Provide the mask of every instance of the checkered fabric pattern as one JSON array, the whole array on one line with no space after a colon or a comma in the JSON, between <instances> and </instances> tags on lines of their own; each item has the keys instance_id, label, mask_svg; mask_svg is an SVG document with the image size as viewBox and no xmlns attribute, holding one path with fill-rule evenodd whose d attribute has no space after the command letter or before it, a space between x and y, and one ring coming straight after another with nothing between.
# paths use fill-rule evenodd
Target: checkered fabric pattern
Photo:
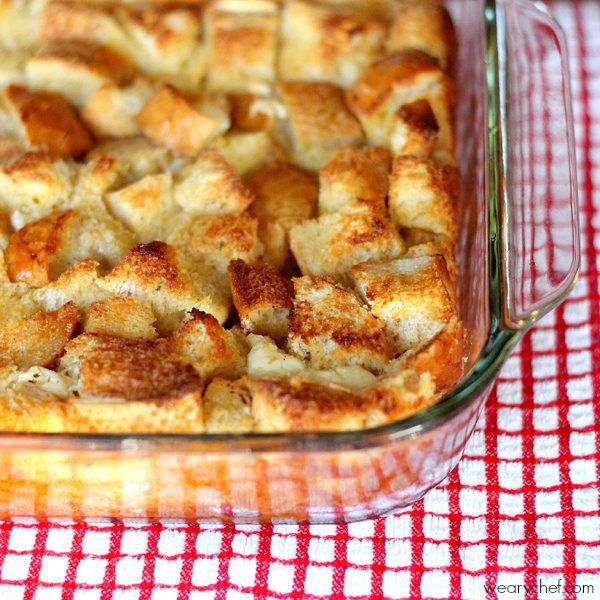
<instances>
[{"instance_id":1,"label":"checkered fabric pattern","mask_svg":"<svg viewBox=\"0 0 600 600\"><path fill-rule=\"evenodd\" d=\"M527 336L506 365L461 463L444 483L411 508L384 519L339 526L240 526L101 523L19 520L0 523L0 599L156 599L349 597L436 598L600 598L600 521L598 484L600 480L600 254L596 255L600 242L600 1L553 4L570 40L578 148L583 254L582 276L571 298Z\"/></svg>"}]
</instances>

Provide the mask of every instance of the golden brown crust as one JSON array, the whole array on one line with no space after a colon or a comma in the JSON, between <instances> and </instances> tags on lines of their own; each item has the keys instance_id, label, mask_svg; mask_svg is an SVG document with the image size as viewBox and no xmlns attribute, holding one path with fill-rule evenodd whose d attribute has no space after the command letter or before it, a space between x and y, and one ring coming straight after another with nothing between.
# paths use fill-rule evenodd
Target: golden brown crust
<instances>
[{"instance_id":1,"label":"golden brown crust","mask_svg":"<svg viewBox=\"0 0 600 600\"><path fill-rule=\"evenodd\" d=\"M148 138L159 144L185 155L196 155L218 127L216 121L196 109L171 85L164 85L150 97L135 119L141 130Z\"/></svg>"},{"instance_id":2,"label":"golden brown crust","mask_svg":"<svg viewBox=\"0 0 600 600\"><path fill-rule=\"evenodd\" d=\"M86 312L86 319L83 327L84 332L128 339L139 339L154 340L158 334L153 325L156 319L149 306L138 301L131 297L123 296L114 296L103 300L99 300L90 305Z\"/></svg>"},{"instance_id":3,"label":"golden brown crust","mask_svg":"<svg viewBox=\"0 0 600 600\"><path fill-rule=\"evenodd\" d=\"M66 231L77 217L75 211L70 210L54 214L29 224L11 235L5 254L6 265L10 280L14 282L23 282L35 287L39 287L45 285L57 277L56 264L66 236Z\"/></svg>"},{"instance_id":4,"label":"golden brown crust","mask_svg":"<svg viewBox=\"0 0 600 600\"><path fill-rule=\"evenodd\" d=\"M456 48L456 36L450 15L440 0L401 0L396 13L386 41L386 53L393 53L401 50L416 49L425 52L438 60L443 68L451 70L454 64Z\"/></svg>"},{"instance_id":5,"label":"golden brown crust","mask_svg":"<svg viewBox=\"0 0 600 600\"><path fill-rule=\"evenodd\" d=\"M295 225L313 216L317 202L318 190L316 177L312 173L281 161L277 161L260 170L250 181L248 185L256 198L250 207L250 212L259 219L259 236L265 247L267 261L278 269L283 269L290 258L288 231Z\"/></svg>"},{"instance_id":6,"label":"golden brown crust","mask_svg":"<svg viewBox=\"0 0 600 600\"><path fill-rule=\"evenodd\" d=\"M205 429L207 433L243 433L251 431L254 425L251 413L251 405L252 399L247 380L243 379L232 381L216 377L208 386L203 396Z\"/></svg>"},{"instance_id":7,"label":"golden brown crust","mask_svg":"<svg viewBox=\"0 0 600 600\"><path fill-rule=\"evenodd\" d=\"M281 82L277 88L287 113L295 162L308 169L319 169L329 161L337 147L344 145L357 146L364 142L364 134L358 121L346 106L343 92L340 88L328 83L290 82ZM314 109L318 106L319 110Z\"/></svg>"},{"instance_id":8,"label":"golden brown crust","mask_svg":"<svg viewBox=\"0 0 600 600\"><path fill-rule=\"evenodd\" d=\"M383 325L361 304L353 293L326 279L304 277L294 279L295 296L289 325L288 348L295 355L309 361L316 368L328 368L352 365L358 365L374 371L381 370L393 356L393 350L387 339Z\"/></svg>"},{"instance_id":9,"label":"golden brown crust","mask_svg":"<svg viewBox=\"0 0 600 600\"><path fill-rule=\"evenodd\" d=\"M453 288L444 258L440 255L411 258L402 258L392 261L360 264L352 268L353 277L361 294L370 307L373 314L384 322L389 335L393 338L399 350L404 351L411 348L423 346L442 330L445 325L456 313Z\"/></svg>"},{"instance_id":10,"label":"golden brown crust","mask_svg":"<svg viewBox=\"0 0 600 600\"><path fill-rule=\"evenodd\" d=\"M38 312L29 317L23 317L10 323L0 331L0 363L15 365L20 369L26 370L33 366L52 366L73 334L78 323L78 312L77 307L73 302L69 302L59 309L51 312Z\"/></svg>"},{"instance_id":11,"label":"golden brown crust","mask_svg":"<svg viewBox=\"0 0 600 600\"><path fill-rule=\"evenodd\" d=\"M89 150L92 146L92 139L75 111L65 99L58 94L47 92L32 92L22 86L12 85L5 89L5 101L12 107L24 130L28 143L32 146L39 146L47 150L53 155L78 157Z\"/></svg>"},{"instance_id":12,"label":"golden brown crust","mask_svg":"<svg viewBox=\"0 0 600 600\"><path fill-rule=\"evenodd\" d=\"M319 209L320 213L333 212L359 200L375 202L384 206L388 192L390 160L389 153L385 148L377 147L368 147L359 149L342 147L337 150L332 159L320 172Z\"/></svg>"},{"instance_id":13,"label":"golden brown crust","mask_svg":"<svg viewBox=\"0 0 600 600\"><path fill-rule=\"evenodd\" d=\"M357 202L337 212L325 214L316 219L307 221L296 226L290 232L291 249L303 274L331 277L338 281L347 281L350 267L363 261L388 259L398 257L404 249L403 241L390 222L384 210L379 206L370 202Z\"/></svg>"},{"instance_id":14,"label":"golden brown crust","mask_svg":"<svg viewBox=\"0 0 600 600\"><path fill-rule=\"evenodd\" d=\"M427 159L432 153L437 142L439 131L439 126L428 99L419 99L403 105L395 112L390 123L390 141L392 153L396 155L411 155Z\"/></svg>"},{"instance_id":15,"label":"golden brown crust","mask_svg":"<svg viewBox=\"0 0 600 600\"><path fill-rule=\"evenodd\" d=\"M231 112L232 127L237 130L247 132L253 132L267 129L271 129L274 125L275 118L274 111L268 109L269 103L267 99L250 93L239 93L228 95Z\"/></svg>"},{"instance_id":16,"label":"golden brown crust","mask_svg":"<svg viewBox=\"0 0 600 600\"><path fill-rule=\"evenodd\" d=\"M393 163L390 183L389 206L392 220L398 227L424 229L454 239L456 235L456 210L459 187L459 178L457 170L453 167L438 165L432 161L409 156L396 157Z\"/></svg>"},{"instance_id":17,"label":"golden brown crust","mask_svg":"<svg viewBox=\"0 0 600 600\"><path fill-rule=\"evenodd\" d=\"M246 332L262 335L268 335L276 339L284 337L287 333L287 329L289 313L292 306L293 285L275 269L268 264L248 265L243 260L237 259L230 262L227 272L231 288L234 305L239 314L242 326Z\"/></svg>"}]
</instances>

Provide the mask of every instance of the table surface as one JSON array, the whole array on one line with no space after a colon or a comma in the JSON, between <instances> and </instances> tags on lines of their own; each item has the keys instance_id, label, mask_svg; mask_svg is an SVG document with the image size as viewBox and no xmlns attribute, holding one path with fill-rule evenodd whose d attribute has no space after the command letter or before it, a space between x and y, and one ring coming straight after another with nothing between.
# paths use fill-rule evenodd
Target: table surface
<instances>
[{"instance_id":1,"label":"table surface","mask_svg":"<svg viewBox=\"0 0 600 600\"><path fill-rule=\"evenodd\" d=\"M104 523L41 522L23 519L0 522L0 599L128 599L345 597L444 598L600 598L600 521L598 484L600 480L600 402L600 337L599 267L595 245L600 245L600 1L556 2L552 8L569 36L575 112L582 228L582 275L571 297L524 339L504 368L461 463L446 482L409 509L383 519L339 526L240 526ZM528 586L529 593L509 587L498 586Z\"/></svg>"}]
</instances>

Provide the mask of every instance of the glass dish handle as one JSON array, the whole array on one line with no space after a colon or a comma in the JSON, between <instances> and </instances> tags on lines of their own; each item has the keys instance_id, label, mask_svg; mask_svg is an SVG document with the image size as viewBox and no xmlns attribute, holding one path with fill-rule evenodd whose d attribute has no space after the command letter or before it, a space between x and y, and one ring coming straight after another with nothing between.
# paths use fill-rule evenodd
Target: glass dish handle
<instances>
[{"instance_id":1,"label":"glass dish handle","mask_svg":"<svg viewBox=\"0 0 600 600\"><path fill-rule=\"evenodd\" d=\"M521 0L504 0L498 8L498 71L499 109L501 113L500 151L503 172L500 177L500 215L503 264L505 326L514 329L525 329L565 299L577 279L580 263L579 227L573 122L568 60L564 33L542 4Z\"/></svg>"}]
</instances>

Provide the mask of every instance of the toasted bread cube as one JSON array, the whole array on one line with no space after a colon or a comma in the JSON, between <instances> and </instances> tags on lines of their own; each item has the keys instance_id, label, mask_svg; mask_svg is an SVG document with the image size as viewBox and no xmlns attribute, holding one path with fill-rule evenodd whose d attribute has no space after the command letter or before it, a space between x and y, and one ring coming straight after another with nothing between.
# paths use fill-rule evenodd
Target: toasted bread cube
<instances>
[{"instance_id":1,"label":"toasted bread cube","mask_svg":"<svg viewBox=\"0 0 600 600\"><path fill-rule=\"evenodd\" d=\"M452 317L441 332L437 335L423 348L414 352L408 352L399 360L402 368L412 369L418 373L429 375L435 387L435 391L438 395L452 389L464 373L466 332L464 326L456 317Z\"/></svg>"},{"instance_id":2,"label":"toasted bread cube","mask_svg":"<svg viewBox=\"0 0 600 600\"><path fill-rule=\"evenodd\" d=\"M173 87L169 85L164 85L153 94L136 117L136 121L144 135L156 143L164 146L180 154L193 156L198 153L208 140L221 132L222 128L218 120L212 115L207 114L185 98Z\"/></svg>"},{"instance_id":3,"label":"toasted bread cube","mask_svg":"<svg viewBox=\"0 0 600 600\"><path fill-rule=\"evenodd\" d=\"M217 150L234 169L239 176L244 179L254 174L266 165L284 154L282 150L265 130L255 132L230 132L215 139L209 144L209 148Z\"/></svg>"},{"instance_id":4,"label":"toasted bread cube","mask_svg":"<svg viewBox=\"0 0 600 600\"><path fill-rule=\"evenodd\" d=\"M359 200L370 201L385 205L389 184L390 157L386 149L379 147L369 147L358 149L341 147L336 152L332 159L320 172L319 209L320 214L334 212Z\"/></svg>"},{"instance_id":5,"label":"toasted bread cube","mask_svg":"<svg viewBox=\"0 0 600 600\"><path fill-rule=\"evenodd\" d=\"M397 227L422 229L454 239L456 234L456 219L455 212L457 201L459 178L455 167L437 165L431 161L409 156L395 158L393 163L389 197L389 209L392 220Z\"/></svg>"},{"instance_id":6,"label":"toasted bread cube","mask_svg":"<svg viewBox=\"0 0 600 600\"><path fill-rule=\"evenodd\" d=\"M375 63L364 71L347 95L348 103L351 109L360 120L370 144L389 146L390 127L396 112L400 107L419 99L425 99L429 102L439 127L439 133L435 146L433 155L436 160L447 163L453 162L454 142L453 116L455 101L455 92L451 81L441 68L437 60L417 50L406 50L391 55Z\"/></svg>"},{"instance_id":7,"label":"toasted bread cube","mask_svg":"<svg viewBox=\"0 0 600 600\"><path fill-rule=\"evenodd\" d=\"M115 13L127 37L134 42L123 48L143 71L157 75L171 74L177 75L186 68L186 64L194 55L201 33L201 21L197 6L128 6L124 4L117 4Z\"/></svg>"},{"instance_id":8,"label":"toasted bread cube","mask_svg":"<svg viewBox=\"0 0 600 600\"><path fill-rule=\"evenodd\" d=\"M149 175L119 190L106 195L106 203L112 214L134 232L139 240L144 243L157 240L166 240L173 229L178 215L172 192L172 177L170 173L163 173L155 175Z\"/></svg>"},{"instance_id":9,"label":"toasted bread cube","mask_svg":"<svg viewBox=\"0 0 600 600\"><path fill-rule=\"evenodd\" d=\"M251 431L253 427L253 420L251 412L252 396L247 383L244 379L230 381L220 378L216 378L208 386L204 393L203 402L205 429L207 433L243 433Z\"/></svg>"},{"instance_id":10,"label":"toasted bread cube","mask_svg":"<svg viewBox=\"0 0 600 600\"><path fill-rule=\"evenodd\" d=\"M243 329L247 332L272 337L276 339L284 338L288 331L288 321L292 303L293 285L275 269L268 264L251 266L239 259L229 262L228 275L231 287L234 305L238 312Z\"/></svg>"},{"instance_id":11,"label":"toasted bread cube","mask_svg":"<svg viewBox=\"0 0 600 600\"><path fill-rule=\"evenodd\" d=\"M407 245L407 249L403 257L410 258L421 256L432 256L438 254L442 255L446 262L451 281L455 284L456 278L456 263L453 240L447 236L435 234L428 231L416 229L403 229L402 233Z\"/></svg>"},{"instance_id":12,"label":"toasted bread cube","mask_svg":"<svg viewBox=\"0 0 600 600\"><path fill-rule=\"evenodd\" d=\"M187 261L184 255L174 247L162 242L154 242L136 246L118 263L108 275L99 281L100 286L114 294L131 296L150 305L158 319L157 326L160 332L169 332L179 327L185 320L189 310L196 308L213 314L221 324L225 321L229 313L229 303L227 297L215 283L213 270Z\"/></svg>"},{"instance_id":13,"label":"toasted bread cube","mask_svg":"<svg viewBox=\"0 0 600 600\"><path fill-rule=\"evenodd\" d=\"M349 270L353 265L366 261L391 259L399 256L404 250L403 240L396 231L382 208L371 203L360 202L348 206L343 210L323 215L317 219L307 221L296 226L290 231L290 242L292 251L303 274L326 277L331 277L337 281L343 282L349 280Z\"/></svg>"},{"instance_id":14,"label":"toasted bread cube","mask_svg":"<svg viewBox=\"0 0 600 600\"><path fill-rule=\"evenodd\" d=\"M253 195L242 183L240 178L230 163L226 161L218 150L209 149L201 153L194 163L184 168L179 175L174 188L174 199L187 213L199 215L207 215L238 214L244 211L254 199Z\"/></svg>"},{"instance_id":15,"label":"toasted bread cube","mask_svg":"<svg viewBox=\"0 0 600 600\"><path fill-rule=\"evenodd\" d=\"M241 337L236 335L233 331L224 329L212 315L193 309L191 313L191 318L169 338L161 340L170 353L193 366L203 379L209 379L216 376L234 378L241 375L245 367L248 348Z\"/></svg>"},{"instance_id":16,"label":"toasted bread cube","mask_svg":"<svg viewBox=\"0 0 600 600\"><path fill-rule=\"evenodd\" d=\"M37 146L49 151L52 155L77 157L86 152L92 147L92 138L75 111L65 99L58 94L47 92L32 92L23 86L11 85L4 92L4 101L10 108L14 118L18 122L24 138L30 146Z\"/></svg>"},{"instance_id":17,"label":"toasted bread cube","mask_svg":"<svg viewBox=\"0 0 600 600\"><path fill-rule=\"evenodd\" d=\"M11 280L23 282L35 287L40 287L55 279L70 266L85 258L96 260L106 267L114 265L134 243L124 228L107 215L79 213L73 209L59 213L55 213L27 225L11 235L5 256L8 273Z\"/></svg>"},{"instance_id":18,"label":"toasted bread cube","mask_svg":"<svg viewBox=\"0 0 600 600\"><path fill-rule=\"evenodd\" d=\"M113 296L113 297L97 301L90 305L86 312L86 319L83 330L87 333L93 333L128 339L139 339L154 340L158 334L153 325L156 319L150 307L131 297L123 296Z\"/></svg>"},{"instance_id":19,"label":"toasted bread cube","mask_svg":"<svg viewBox=\"0 0 600 600\"><path fill-rule=\"evenodd\" d=\"M311 431L334 431L362 429L366 425L369 411L368 403L360 395L335 387L307 382L300 379L282 381L260 380L252 383L252 413L256 431L262 432Z\"/></svg>"},{"instance_id":20,"label":"toasted bread cube","mask_svg":"<svg viewBox=\"0 0 600 600\"><path fill-rule=\"evenodd\" d=\"M87 195L92 194L101 195L105 192L124 184L134 182L149 174L166 170L169 160L169 154L167 150L142 137L133 138L106 142L99 145L87 156L87 162L80 171L79 186L80 190Z\"/></svg>"},{"instance_id":21,"label":"toasted bread cube","mask_svg":"<svg viewBox=\"0 0 600 600\"><path fill-rule=\"evenodd\" d=\"M435 384L429 372L421 372L406 366L403 361L399 358L400 366L395 365L395 371L382 379L369 388L363 391L362 395L366 404L371 408L367 419L366 426L373 427L405 418L431 405L440 398L436 391Z\"/></svg>"},{"instance_id":22,"label":"toasted bread cube","mask_svg":"<svg viewBox=\"0 0 600 600\"><path fill-rule=\"evenodd\" d=\"M103 85L113 83L119 85L128 83L133 75L131 64L121 55L107 47L81 40L56 41L45 45L28 61L26 68L27 79L32 89L57 92L63 95L78 108L84 107L92 94Z\"/></svg>"},{"instance_id":23,"label":"toasted bread cube","mask_svg":"<svg viewBox=\"0 0 600 600\"><path fill-rule=\"evenodd\" d=\"M217 275L220 284L226 287L226 293L229 298L229 287L226 280L227 268L231 260L239 258L252 264L257 262L262 253L262 247L257 235L258 224L257 220L245 211L240 215L218 215L193 218L185 225L173 233L170 239L171 243L179 247L191 261L213 269Z\"/></svg>"},{"instance_id":24,"label":"toasted bread cube","mask_svg":"<svg viewBox=\"0 0 600 600\"><path fill-rule=\"evenodd\" d=\"M423 98L401 106L394 114L390 122L390 142L391 150L394 155L411 155L421 158L430 158L436 144L439 132L439 126L429 102Z\"/></svg>"},{"instance_id":25,"label":"toasted bread cube","mask_svg":"<svg viewBox=\"0 0 600 600\"><path fill-rule=\"evenodd\" d=\"M452 288L445 261L442 256L437 255L361 264L354 267L352 271L358 290L371 308L371 312L385 324L388 333L401 351L425 345L444 328L445 324L456 314Z\"/></svg>"},{"instance_id":26,"label":"toasted bread cube","mask_svg":"<svg viewBox=\"0 0 600 600\"><path fill-rule=\"evenodd\" d=\"M3 204L11 211L20 211L24 213L28 220L37 218L49 212L59 204L69 198L73 190L75 175L75 171L72 165L62 160L55 159L46 153L40 152L28 152L11 161L0 169L0 198Z\"/></svg>"},{"instance_id":27,"label":"toasted bread cube","mask_svg":"<svg viewBox=\"0 0 600 600\"><path fill-rule=\"evenodd\" d=\"M153 86L145 80L138 78L131 85L120 87L113 84L105 84L92 94L83 109L82 115L86 122L97 137L128 137L140 134L140 128L135 119L153 93Z\"/></svg>"},{"instance_id":28,"label":"toasted bread cube","mask_svg":"<svg viewBox=\"0 0 600 600\"><path fill-rule=\"evenodd\" d=\"M279 84L278 89L288 120L286 129L289 133L294 162L305 168L317 170L323 167L332 157L336 149L341 146L358 146L364 142L364 133L358 121L347 107L342 90L336 86L326 83L288 82Z\"/></svg>"},{"instance_id":29,"label":"toasted bread cube","mask_svg":"<svg viewBox=\"0 0 600 600\"><path fill-rule=\"evenodd\" d=\"M205 14L206 39L208 54L208 64L207 85L210 90L220 92L239 92L268 93L271 85L275 78L275 57L277 45L279 20L277 3L271 0L219 0L209 6Z\"/></svg>"},{"instance_id":30,"label":"toasted bread cube","mask_svg":"<svg viewBox=\"0 0 600 600\"><path fill-rule=\"evenodd\" d=\"M99 272L100 264L88 258L73 265L63 273L55 280L40 288L35 289L33 293L36 301L46 310L55 310L67 302L72 301L81 309L85 309L93 303L107 298L110 294L98 285L100 276Z\"/></svg>"},{"instance_id":31,"label":"toasted bread cube","mask_svg":"<svg viewBox=\"0 0 600 600\"><path fill-rule=\"evenodd\" d=\"M266 260L278 270L283 269L291 257L289 246L289 231L292 227L313 216L317 202L318 189L316 177L312 173L281 161L277 161L265 167L252 178L248 185L256 197L249 211L259 219L259 236L265 248Z\"/></svg>"},{"instance_id":32,"label":"toasted bread cube","mask_svg":"<svg viewBox=\"0 0 600 600\"><path fill-rule=\"evenodd\" d=\"M326 368L353 365L358 365L374 371L380 371L393 356L392 348L385 335L384 326L362 305L354 294L329 280L317 278L302 277L294 279L295 296L293 302L293 309L289 323L288 348L291 353L309 361L314 368Z\"/></svg>"},{"instance_id":33,"label":"toasted bread cube","mask_svg":"<svg viewBox=\"0 0 600 600\"><path fill-rule=\"evenodd\" d=\"M19 369L26 370L33 366L51 366L58 357L73 334L78 321L78 311L76 305L70 301L57 311L49 312L39 312L29 317L22 317L12 322L0 330L0 363L15 364Z\"/></svg>"},{"instance_id":34,"label":"toasted bread cube","mask_svg":"<svg viewBox=\"0 0 600 600\"><path fill-rule=\"evenodd\" d=\"M59 373L76 380L76 390L82 401L71 400L67 414L66 427L88 427L90 431L126 431L169 432L202 431L201 379L193 367L168 354L164 346L155 342L143 340L127 340L94 334L82 334L70 342L60 363Z\"/></svg>"},{"instance_id":35,"label":"toasted bread cube","mask_svg":"<svg viewBox=\"0 0 600 600\"><path fill-rule=\"evenodd\" d=\"M45 308L37 300L32 292L31 288L25 284L2 283L0 286L0 330L12 322L23 317L28 317ZM57 308L65 303L61 303Z\"/></svg>"},{"instance_id":36,"label":"toasted bread cube","mask_svg":"<svg viewBox=\"0 0 600 600\"><path fill-rule=\"evenodd\" d=\"M398 8L386 42L386 52L390 53L413 49L420 50L439 60L442 67L446 69L452 66L456 49L455 33L450 15L440 0L400 0Z\"/></svg>"},{"instance_id":37,"label":"toasted bread cube","mask_svg":"<svg viewBox=\"0 0 600 600\"><path fill-rule=\"evenodd\" d=\"M282 44L279 65L281 75L284 80L325 81L347 88L351 86L363 70L381 55L386 31L385 23L355 12L344 13L303 1L291 0L284 5L282 20Z\"/></svg>"}]
</instances>

